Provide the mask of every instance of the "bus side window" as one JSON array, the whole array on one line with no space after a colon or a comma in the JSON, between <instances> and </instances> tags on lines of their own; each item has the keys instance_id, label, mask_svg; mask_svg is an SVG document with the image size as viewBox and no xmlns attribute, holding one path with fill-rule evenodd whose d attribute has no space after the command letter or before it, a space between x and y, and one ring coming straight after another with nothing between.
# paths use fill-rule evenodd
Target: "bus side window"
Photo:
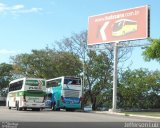
<instances>
[{"instance_id":1,"label":"bus side window","mask_svg":"<svg viewBox=\"0 0 160 128\"><path fill-rule=\"evenodd\" d=\"M56 87L57 85L56 81L53 81L52 87Z\"/></svg>"},{"instance_id":2,"label":"bus side window","mask_svg":"<svg viewBox=\"0 0 160 128\"><path fill-rule=\"evenodd\" d=\"M78 80L78 84L81 84L81 80Z\"/></svg>"},{"instance_id":3,"label":"bus side window","mask_svg":"<svg viewBox=\"0 0 160 128\"><path fill-rule=\"evenodd\" d=\"M68 79L64 79L64 84L68 84L69 80Z\"/></svg>"},{"instance_id":4,"label":"bus side window","mask_svg":"<svg viewBox=\"0 0 160 128\"><path fill-rule=\"evenodd\" d=\"M50 87L51 87L51 82L47 82L47 88Z\"/></svg>"},{"instance_id":5,"label":"bus side window","mask_svg":"<svg viewBox=\"0 0 160 128\"><path fill-rule=\"evenodd\" d=\"M77 80L73 80L72 83L73 84L77 84Z\"/></svg>"},{"instance_id":6,"label":"bus side window","mask_svg":"<svg viewBox=\"0 0 160 128\"><path fill-rule=\"evenodd\" d=\"M47 98L49 101L52 97L52 94L50 92L47 96Z\"/></svg>"},{"instance_id":7,"label":"bus side window","mask_svg":"<svg viewBox=\"0 0 160 128\"><path fill-rule=\"evenodd\" d=\"M55 79L53 86L56 87L61 85L61 79L57 79L56 81Z\"/></svg>"},{"instance_id":8,"label":"bus side window","mask_svg":"<svg viewBox=\"0 0 160 128\"><path fill-rule=\"evenodd\" d=\"M55 87L59 86L59 82L56 80L53 85L53 87Z\"/></svg>"}]
</instances>

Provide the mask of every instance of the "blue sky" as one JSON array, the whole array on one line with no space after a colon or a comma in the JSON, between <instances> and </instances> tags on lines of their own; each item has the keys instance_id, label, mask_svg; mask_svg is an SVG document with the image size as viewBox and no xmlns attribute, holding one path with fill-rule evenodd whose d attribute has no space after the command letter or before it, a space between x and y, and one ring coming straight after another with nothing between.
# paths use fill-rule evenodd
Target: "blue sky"
<instances>
[{"instance_id":1,"label":"blue sky","mask_svg":"<svg viewBox=\"0 0 160 128\"><path fill-rule=\"evenodd\" d=\"M10 62L9 57L21 53L30 53L32 49L44 49L47 45L52 45L56 40L60 40L66 37L70 37L74 33L78 33L84 30L87 30L88 24L88 17L94 15L102 14L103 13L107 13L124 9L132 8L145 5L150 5L151 11L151 30L150 34L152 38L159 38L160 32L159 26L160 20L160 14L159 16L160 9L159 0L99 0L40 0L0 0L0 63L4 62L8 63ZM151 69L151 70L160 69L160 64L155 61L148 62L144 62L144 61L141 55L141 48L135 48L133 52L130 60L128 60L125 66L126 68L130 63L132 68L143 68L145 67Z\"/></svg>"}]
</instances>

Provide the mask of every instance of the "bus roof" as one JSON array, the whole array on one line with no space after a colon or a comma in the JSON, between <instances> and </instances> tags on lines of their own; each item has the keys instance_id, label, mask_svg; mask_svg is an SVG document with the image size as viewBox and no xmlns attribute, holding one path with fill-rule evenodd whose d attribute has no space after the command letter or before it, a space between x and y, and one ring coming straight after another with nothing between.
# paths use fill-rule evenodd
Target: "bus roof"
<instances>
[{"instance_id":1,"label":"bus roof","mask_svg":"<svg viewBox=\"0 0 160 128\"><path fill-rule=\"evenodd\" d=\"M34 78L22 77L24 78L19 78L11 81L9 84L23 80L29 79L30 80L46 80L42 78Z\"/></svg>"},{"instance_id":2,"label":"bus roof","mask_svg":"<svg viewBox=\"0 0 160 128\"><path fill-rule=\"evenodd\" d=\"M125 21L136 22L136 21L128 19L120 19L114 22L117 23L122 21Z\"/></svg>"},{"instance_id":3,"label":"bus roof","mask_svg":"<svg viewBox=\"0 0 160 128\"><path fill-rule=\"evenodd\" d=\"M79 78L81 77L71 76L60 76L62 77L58 77L46 80L46 81L50 81L62 78Z\"/></svg>"}]
</instances>

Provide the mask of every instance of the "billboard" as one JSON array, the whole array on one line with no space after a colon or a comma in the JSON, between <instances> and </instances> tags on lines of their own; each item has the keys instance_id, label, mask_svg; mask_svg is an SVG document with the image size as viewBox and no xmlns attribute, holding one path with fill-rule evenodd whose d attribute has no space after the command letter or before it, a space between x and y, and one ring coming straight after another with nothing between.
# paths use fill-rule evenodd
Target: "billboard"
<instances>
[{"instance_id":1,"label":"billboard","mask_svg":"<svg viewBox=\"0 0 160 128\"><path fill-rule=\"evenodd\" d=\"M90 16L88 20L88 45L92 45L96 44L107 43L123 41L140 39L144 39L148 37L149 37L149 8L146 4L145 6L138 7L129 9L123 10L118 11L109 13L97 15L98 16Z\"/></svg>"}]
</instances>

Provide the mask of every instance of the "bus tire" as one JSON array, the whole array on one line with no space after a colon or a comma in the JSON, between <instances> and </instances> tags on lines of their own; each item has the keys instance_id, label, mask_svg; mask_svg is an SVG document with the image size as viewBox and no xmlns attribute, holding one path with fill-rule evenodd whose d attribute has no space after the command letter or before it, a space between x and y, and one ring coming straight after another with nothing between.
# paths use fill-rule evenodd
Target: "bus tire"
<instances>
[{"instance_id":1,"label":"bus tire","mask_svg":"<svg viewBox=\"0 0 160 128\"><path fill-rule=\"evenodd\" d=\"M9 105L9 100L8 102L8 109L12 109L11 108Z\"/></svg>"},{"instance_id":2,"label":"bus tire","mask_svg":"<svg viewBox=\"0 0 160 128\"><path fill-rule=\"evenodd\" d=\"M53 103L51 105L51 110L54 111L56 110L56 105L57 104Z\"/></svg>"},{"instance_id":3,"label":"bus tire","mask_svg":"<svg viewBox=\"0 0 160 128\"><path fill-rule=\"evenodd\" d=\"M40 111L40 108L32 108L32 111Z\"/></svg>"},{"instance_id":4,"label":"bus tire","mask_svg":"<svg viewBox=\"0 0 160 128\"><path fill-rule=\"evenodd\" d=\"M32 111L36 111L36 108L32 108Z\"/></svg>"},{"instance_id":5,"label":"bus tire","mask_svg":"<svg viewBox=\"0 0 160 128\"><path fill-rule=\"evenodd\" d=\"M60 108L56 108L56 111L60 111Z\"/></svg>"},{"instance_id":6,"label":"bus tire","mask_svg":"<svg viewBox=\"0 0 160 128\"><path fill-rule=\"evenodd\" d=\"M66 108L66 111L70 111L70 109L68 108Z\"/></svg>"},{"instance_id":7,"label":"bus tire","mask_svg":"<svg viewBox=\"0 0 160 128\"><path fill-rule=\"evenodd\" d=\"M75 110L76 109L70 108L66 108L66 111L74 112Z\"/></svg>"},{"instance_id":8,"label":"bus tire","mask_svg":"<svg viewBox=\"0 0 160 128\"><path fill-rule=\"evenodd\" d=\"M40 111L40 108L36 108L36 111Z\"/></svg>"},{"instance_id":9,"label":"bus tire","mask_svg":"<svg viewBox=\"0 0 160 128\"><path fill-rule=\"evenodd\" d=\"M19 107L19 102L17 101L16 103L16 107L17 111L21 111L23 109Z\"/></svg>"},{"instance_id":10,"label":"bus tire","mask_svg":"<svg viewBox=\"0 0 160 128\"><path fill-rule=\"evenodd\" d=\"M52 111L60 111L60 108L57 108L56 103L52 103L51 108Z\"/></svg>"},{"instance_id":11,"label":"bus tire","mask_svg":"<svg viewBox=\"0 0 160 128\"><path fill-rule=\"evenodd\" d=\"M73 112L76 110L73 108L70 110Z\"/></svg>"}]
</instances>

